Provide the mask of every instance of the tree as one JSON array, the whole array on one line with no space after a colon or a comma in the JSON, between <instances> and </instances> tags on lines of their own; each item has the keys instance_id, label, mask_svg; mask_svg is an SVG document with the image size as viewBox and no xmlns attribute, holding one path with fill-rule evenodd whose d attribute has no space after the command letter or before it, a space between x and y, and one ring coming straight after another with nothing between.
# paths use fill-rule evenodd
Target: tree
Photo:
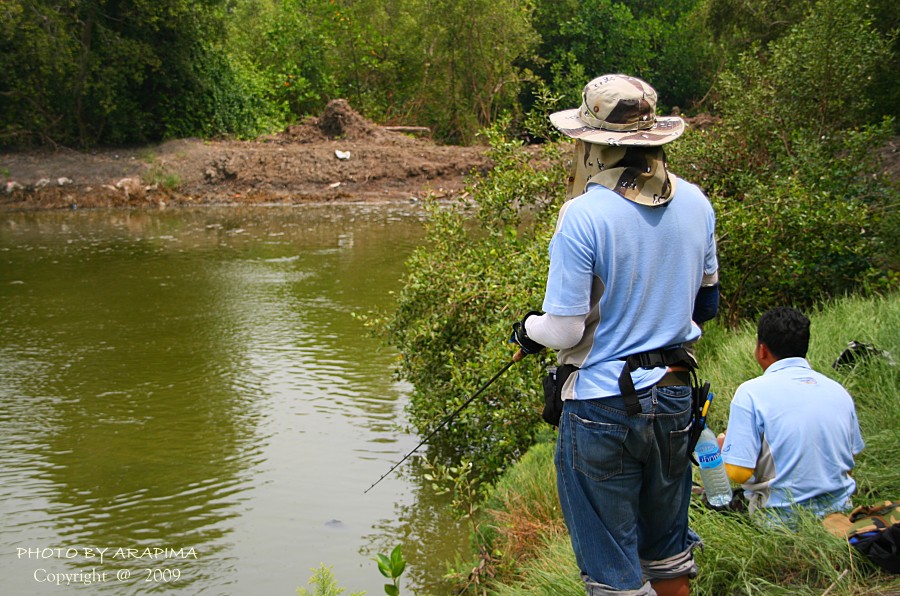
<instances>
[{"instance_id":1,"label":"tree","mask_svg":"<svg viewBox=\"0 0 900 596\"><path fill-rule=\"evenodd\" d=\"M253 129L261 113L253 103L253 91L236 75L228 57L218 49L222 0L168 0L124 3L113 0L4 0L0 6L6 25L0 31L0 67L5 75L0 85L0 112L5 117L0 128L0 142L25 143L36 140L88 146L100 143L143 142L191 132L209 134Z\"/></svg>"},{"instance_id":2,"label":"tree","mask_svg":"<svg viewBox=\"0 0 900 596\"><path fill-rule=\"evenodd\" d=\"M521 63L549 86L551 92L562 97L564 105L579 105L582 88L588 80L606 73L619 72L641 77L651 83L659 92L661 105L686 107L703 97L712 81L718 64L713 47L699 17L700 0L643 0L639 2L620 2L613 0L539 0L536 5L532 26L542 35L535 56ZM529 98L522 100L528 106Z\"/></svg>"},{"instance_id":3,"label":"tree","mask_svg":"<svg viewBox=\"0 0 900 596\"><path fill-rule=\"evenodd\" d=\"M338 95L337 82L341 76L330 61L337 44L334 19L340 19L340 10L321 0L267 0L259 2L255 0L236 2L226 21L228 27L228 47L238 58L240 62L248 64L248 70L260 78L262 95L285 120L297 120L306 115L320 112L327 102Z\"/></svg>"},{"instance_id":4,"label":"tree","mask_svg":"<svg viewBox=\"0 0 900 596\"><path fill-rule=\"evenodd\" d=\"M754 43L764 45L781 37L790 28L804 19L816 2L812 0L706 0L706 5L704 10L706 25L715 37L723 41L733 52L742 51Z\"/></svg>"},{"instance_id":5,"label":"tree","mask_svg":"<svg viewBox=\"0 0 900 596\"><path fill-rule=\"evenodd\" d=\"M515 62L530 51L537 39L530 23L530 5L519 0L427 0L424 4L420 35L426 43L421 49L425 67L420 89L425 117L436 126L440 135L457 142L471 142L480 128L488 126L504 111L514 110L522 78Z\"/></svg>"}]
</instances>

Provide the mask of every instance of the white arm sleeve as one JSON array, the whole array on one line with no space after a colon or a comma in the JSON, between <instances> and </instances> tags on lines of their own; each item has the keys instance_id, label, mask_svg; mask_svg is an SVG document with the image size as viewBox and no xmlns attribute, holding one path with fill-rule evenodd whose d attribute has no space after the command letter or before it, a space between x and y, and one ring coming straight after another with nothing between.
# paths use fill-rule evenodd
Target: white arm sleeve
<instances>
[{"instance_id":1,"label":"white arm sleeve","mask_svg":"<svg viewBox=\"0 0 900 596\"><path fill-rule=\"evenodd\" d=\"M526 332L529 338L549 348L556 349L561 349L573 347L580 341L584 333L585 325L585 315L567 316L562 316L547 314L530 316L526 320Z\"/></svg>"}]
</instances>

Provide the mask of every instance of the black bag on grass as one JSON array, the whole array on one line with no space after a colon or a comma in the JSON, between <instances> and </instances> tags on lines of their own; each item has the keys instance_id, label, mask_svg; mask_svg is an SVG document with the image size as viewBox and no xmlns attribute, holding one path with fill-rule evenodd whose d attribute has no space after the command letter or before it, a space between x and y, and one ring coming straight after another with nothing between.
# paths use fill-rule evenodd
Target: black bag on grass
<instances>
[{"instance_id":1,"label":"black bag on grass","mask_svg":"<svg viewBox=\"0 0 900 596\"><path fill-rule=\"evenodd\" d=\"M900 502L886 502L882 505L856 508L850 515L851 528L848 537L850 544L862 553L875 564L882 569L891 573L900 574Z\"/></svg>"}]
</instances>

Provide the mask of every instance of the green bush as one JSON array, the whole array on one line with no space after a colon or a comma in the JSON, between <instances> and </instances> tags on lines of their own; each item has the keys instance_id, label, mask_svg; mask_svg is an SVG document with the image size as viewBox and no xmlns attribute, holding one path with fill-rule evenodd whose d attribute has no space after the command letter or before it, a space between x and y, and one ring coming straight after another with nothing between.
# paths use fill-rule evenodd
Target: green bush
<instances>
[{"instance_id":1,"label":"green bush","mask_svg":"<svg viewBox=\"0 0 900 596\"><path fill-rule=\"evenodd\" d=\"M161 93L156 111L162 128L153 135L168 138L234 136L240 138L252 138L283 123L283 116L272 103L264 101L263 82L236 59L230 57L212 47L198 46L182 72L181 78L175 73L167 83L177 87L183 80L184 84L180 93Z\"/></svg>"},{"instance_id":2,"label":"green bush","mask_svg":"<svg viewBox=\"0 0 900 596\"><path fill-rule=\"evenodd\" d=\"M323 3L311 3L304 0L288 0L281 2L236 2L233 15L228 20L228 46L246 67L243 72L245 77L257 79L256 89L261 100L288 122L296 121L309 114L319 113L329 100L337 95L335 76L328 61L329 54L337 44L331 14Z\"/></svg>"},{"instance_id":3,"label":"green bush","mask_svg":"<svg viewBox=\"0 0 900 596\"><path fill-rule=\"evenodd\" d=\"M796 177L773 178L766 184L755 181L752 187L748 186L739 200L727 202L719 197L715 198L719 219L717 233L721 269L723 318L731 324L775 305L811 306L825 298L839 296L849 292L862 292L881 278L882 272L875 267L878 243L871 233L874 222L871 211L861 201L804 186Z\"/></svg>"},{"instance_id":4,"label":"green bush","mask_svg":"<svg viewBox=\"0 0 900 596\"><path fill-rule=\"evenodd\" d=\"M437 137L450 142L468 144L475 140L479 130L492 125L502 114L518 111L517 99L522 77L517 63L531 52L537 41L538 35L531 22L531 3L518 0L436 0L422 3L420 33L411 33L424 42L414 60L425 63L415 95L406 100L421 103L410 116L434 127Z\"/></svg>"},{"instance_id":5,"label":"green bush","mask_svg":"<svg viewBox=\"0 0 900 596\"><path fill-rule=\"evenodd\" d=\"M490 173L473 178L470 199L456 209L432 202L426 232L426 245L414 253L408 263L409 273L388 329L390 340L402 353L400 374L415 386L408 408L411 422L423 436L469 397L510 359L515 351L508 342L512 324L530 310L540 307L547 264L547 246L555 218L555 209L564 190L562 160L549 145L545 157L555 166L549 170L535 164L536 157L519 143L505 140L498 132L505 123L487 133L495 166ZM529 447L536 431L542 401L537 389L542 368L537 357L530 357L516 365L432 439L437 450L452 457L463 454L476 463L475 476L491 476Z\"/></svg>"}]
</instances>

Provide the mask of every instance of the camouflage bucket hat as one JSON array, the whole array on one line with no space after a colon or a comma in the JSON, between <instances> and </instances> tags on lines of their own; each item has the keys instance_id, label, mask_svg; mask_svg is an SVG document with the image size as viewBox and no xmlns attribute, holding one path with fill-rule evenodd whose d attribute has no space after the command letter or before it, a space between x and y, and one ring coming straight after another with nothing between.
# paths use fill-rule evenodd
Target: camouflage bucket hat
<instances>
[{"instance_id":1,"label":"camouflage bucket hat","mask_svg":"<svg viewBox=\"0 0 900 596\"><path fill-rule=\"evenodd\" d=\"M551 123L563 134L592 144L634 146L656 146L671 142L681 135L685 128L684 121L678 117L657 117L655 113L657 96L655 90L641 79L619 74L612 74L599 77L591 81L585 86L582 94L583 102L580 108L561 111L550 115Z\"/></svg>"}]
</instances>

